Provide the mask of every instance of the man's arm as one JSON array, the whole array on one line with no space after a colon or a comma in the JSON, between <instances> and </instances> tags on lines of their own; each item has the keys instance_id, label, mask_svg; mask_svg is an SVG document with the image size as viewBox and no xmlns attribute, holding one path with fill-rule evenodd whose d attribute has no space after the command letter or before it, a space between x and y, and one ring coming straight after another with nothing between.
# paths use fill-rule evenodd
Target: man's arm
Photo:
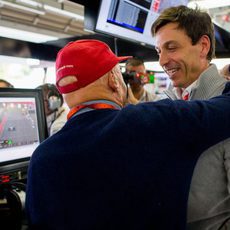
<instances>
[{"instance_id":1,"label":"man's arm","mask_svg":"<svg viewBox=\"0 0 230 230\"><path fill-rule=\"evenodd\" d=\"M202 100L184 101L180 100L174 101L167 99L156 102L141 103L135 106L130 105L126 108L132 108L128 114L127 120L127 124L132 125L137 124L137 129L144 133L148 129L153 130L153 138L159 142L165 140L172 145L180 140L181 143L185 146L191 146L191 148L196 148L203 151L207 148L229 137L230 137L230 94L228 91L229 83L225 90L226 94L221 96L216 97L209 100Z\"/></svg>"}]
</instances>

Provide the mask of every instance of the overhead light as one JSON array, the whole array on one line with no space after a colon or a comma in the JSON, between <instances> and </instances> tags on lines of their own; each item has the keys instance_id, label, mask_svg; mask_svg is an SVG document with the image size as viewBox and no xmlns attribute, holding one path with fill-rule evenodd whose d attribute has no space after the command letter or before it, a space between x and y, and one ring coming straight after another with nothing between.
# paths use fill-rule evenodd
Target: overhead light
<instances>
[{"instance_id":1,"label":"overhead light","mask_svg":"<svg viewBox=\"0 0 230 230\"><path fill-rule=\"evenodd\" d=\"M39 66L40 64L40 60L38 59L27 58L26 60L26 64L30 66Z\"/></svg>"},{"instance_id":2,"label":"overhead light","mask_svg":"<svg viewBox=\"0 0 230 230\"><path fill-rule=\"evenodd\" d=\"M40 43L55 40L59 39L58 38L58 37L46 35L44 34L31 32L27 31L23 31L23 30L6 27L0 26L1 35L2 33L4 36L5 37L13 39L27 41L29 42Z\"/></svg>"},{"instance_id":3,"label":"overhead light","mask_svg":"<svg viewBox=\"0 0 230 230\"><path fill-rule=\"evenodd\" d=\"M204 0L201 0L197 1L191 1L188 3L188 7L192 8L196 8L196 6L201 7L199 8L207 9L220 7L229 6L229 0L220 0L216 1Z\"/></svg>"},{"instance_id":4,"label":"overhead light","mask_svg":"<svg viewBox=\"0 0 230 230\"><path fill-rule=\"evenodd\" d=\"M0 55L0 62L3 63L10 63L27 65L31 66L32 65L40 65L40 60L38 59L24 58L18 57L8 56Z\"/></svg>"},{"instance_id":5,"label":"overhead light","mask_svg":"<svg viewBox=\"0 0 230 230\"><path fill-rule=\"evenodd\" d=\"M16 8L22 10L37 14L44 15L45 13L45 11L36 9L29 7L28 7L21 5L6 1L0 0L0 7L2 7L4 5Z\"/></svg>"},{"instance_id":6,"label":"overhead light","mask_svg":"<svg viewBox=\"0 0 230 230\"><path fill-rule=\"evenodd\" d=\"M76 19L77 20L83 21L84 20L84 16L74 13L61 9L42 3L36 1L30 0L16 0L16 2L29 5L29 7L19 4L11 2L6 1L4 0L0 0L0 7L2 7L4 5L16 8L22 10L37 14L43 15L46 13L45 10L58 14ZM36 8L31 8L31 6L36 7ZM39 9L36 9L37 7Z\"/></svg>"},{"instance_id":7,"label":"overhead light","mask_svg":"<svg viewBox=\"0 0 230 230\"><path fill-rule=\"evenodd\" d=\"M65 0L66 1L58 0L54 1L54 0L45 1L41 0L0 0L0 37L4 37L31 42L40 43L51 41L64 38L72 37L78 34L88 34L83 30L84 22L84 7L78 4ZM59 17L60 19L56 21L52 18ZM22 13L25 13L25 17L22 18ZM71 22L76 20L80 23Z\"/></svg>"},{"instance_id":8,"label":"overhead light","mask_svg":"<svg viewBox=\"0 0 230 230\"><path fill-rule=\"evenodd\" d=\"M53 0L48 1L34 0L0 0L0 37L4 37L31 42L40 43L51 41L59 39L72 37L79 32L80 33L86 34L81 27L83 27L84 16L83 15L84 7L78 4L74 4L69 1L56 0L54 5L51 5ZM80 21L80 26L76 23L71 22L75 20ZM52 19L56 17L61 18L57 22ZM22 13L25 13L25 16L22 20ZM8 14L13 16L9 19ZM69 8L72 11L68 11Z\"/></svg>"},{"instance_id":9,"label":"overhead light","mask_svg":"<svg viewBox=\"0 0 230 230\"><path fill-rule=\"evenodd\" d=\"M57 8L47 4L47 3L44 2L44 3L39 2L31 0L17 0L15 1L21 3L36 7L43 8L48 11L56 13L62 15L77 19L78 20L84 21L82 20L84 20L84 16L74 13L61 9ZM60 1L59 1L60 3L62 2Z\"/></svg>"},{"instance_id":10,"label":"overhead light","mask_svg":"<svg viewBox=\"0 0 230 230\"><path fill-rule=\"evenodd\" d=\"M163 68L161 67L158 61L147 61L149 62L144 62L144 63L146 70L160 72L164 72ZM125 72L126 64L127 63L119 63L120 68L121 66L121 71L124 72Z\"/></svg>"},{"instance_id":11,"label":"overhead light","mask_svg":"<svg viewBox=\"0 0 230 230\"><path fill-rule=\"evenodd\" d=\"M31 0L16 0L16 2L27 4L31 6L38 7L42 7L43 5L44 4Z\"/></svg>"},{"instance_id":12,"label":"overhead light","mask_svg":"<svg viewBox=\"0 0 230 230\"><path fill-rule=\"evenodd\" d=\"M155 61L151 62L146 62L144 63L147 70L150 70L162 72L164 71L162 67L160 65L158 61Z\"/></svg>"},{"instance_id":13,"label":"overhead light","mask_svg":"<svg viewBox=\"0 0 230 230\"><path fill-rule=\"evenodd\" d=\"M84 21L82 20L84 20L84 16L79 15L71 12L56 8L48 5L44 5L44 9L48 11L49 11L62 15L74 18L78 20Z\"/></svg>"},{"instance_id":14,"label":"overhead light","mask_svg":"<svg viewBox=\"0 0 230 230\"><path fill-rule=\"evenodd\" d=\"M163 68L161 67L158 61L152 61L150 62L144 62L145 68L150 71L163 72L164 72ZM125 63L119 63L119 66L123 69L125 69Z\"/></svg>"}]
</instances>

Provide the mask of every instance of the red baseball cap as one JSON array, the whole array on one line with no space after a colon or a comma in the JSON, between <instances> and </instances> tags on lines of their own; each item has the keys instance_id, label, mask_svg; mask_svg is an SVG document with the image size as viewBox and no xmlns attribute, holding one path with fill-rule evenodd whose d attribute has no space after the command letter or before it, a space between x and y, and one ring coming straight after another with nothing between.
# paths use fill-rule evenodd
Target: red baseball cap
<instances>
[{"instance_id":1,"label":"red baseball cap","mask_svg":"<svg viewBox=\"0 0 230 230\"><path fill-rule=\"evenodd\" d=\"M131 58L130 56L117 57L111 50L108 45L103 42L96 40L90 40L78 40L74 42L70 42L63 48L58 52L56 60L56 84L58 89L60 93L69 93L73 91L77 90L88 85L101 77L109 71L119 62ZM74 75L76 78L76 82L63 86L59 86L59 81L69 75Z\"/></svg>"}]
</instances>

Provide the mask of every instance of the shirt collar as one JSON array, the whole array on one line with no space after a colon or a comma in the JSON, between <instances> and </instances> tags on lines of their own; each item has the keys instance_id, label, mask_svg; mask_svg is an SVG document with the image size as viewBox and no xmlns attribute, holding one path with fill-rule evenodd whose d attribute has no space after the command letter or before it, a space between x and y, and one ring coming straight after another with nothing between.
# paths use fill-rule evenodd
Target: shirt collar
<instances>
[{"instance_id":1,"label":"shirt collar","mask_svg":"<svg viewBox=\"0 0 230 230\"><path fill-rule=\"evenodd\" d=\"M184 95L188 93L190 95L192 91L195 87L197 83L197 80L195 81L186 88L185 89L183 88L175 87L172 89L177 98L177 99L181 99L185 96Z\"/></svg>"},{"instance_id":2,"label":"shirt collar","mask_svg":"<svg viewBox=\"0 0 230 230\"><path fill-rule=\"evenodd\" d=\"M88 101L81 104L85 105L89 105L97 103L103 103L111 105L113 105L116 109L120 110L123 108L114 102L107 100L91 100L93 101ZM87 107L85 108L84 108L79 111L75 114L72 116L74 117L86 112L88 112L93 110L95 109Z\"/></svg>"}]
</instances>

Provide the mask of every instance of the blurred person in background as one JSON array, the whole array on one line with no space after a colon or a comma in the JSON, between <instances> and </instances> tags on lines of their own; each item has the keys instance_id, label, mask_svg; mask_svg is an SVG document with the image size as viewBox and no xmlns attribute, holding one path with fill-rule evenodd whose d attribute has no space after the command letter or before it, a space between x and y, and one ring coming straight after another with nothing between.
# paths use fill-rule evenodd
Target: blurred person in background
<instances>
[{"instance_id":1,"label":"blurred person in background","mask_svg":"<svg viewBox=\"0 0 230 230\"><path fill-rule=\"evenodd\" d=\"M55 85L47 83L42 85L37 87L37 88L42 90L44 102L45 112L48 132L49 137L58 131L63 127L67 120L68 109L62 105L64 101L62 96L59 92Z\"/></svg>"},{"instance_id":2,"label":"blurred person in background","mask_svg":"<svg viewBox=\"0 0 230 230\"><path fill-rule=\"evenodd\" d=\"M159 62L171 80L171 84L165 92L168 97L172 99L195 100L200 99L205 100L218 95L221 95L225 87L227 80L220 75L215 64L210 64L215 52L214 26L208 13L200 11L199 9L192 9L185 6L178 6L169 8L163 11L152 26L152 32L155 39L155 48L159 55ZM190 192L188 203L187 226L187 230L218 230L223 227L230 230L230 143L230 139L221 142L207 150L201 155L196 165L191 183Z\"/></svg>"},{"instance_id":3,"label":"blurred person in background","mask_svg":"<svg viewBox=\"0 0 230 230\"><path fill-rule=\"evenodd\" d=\"M14 88L14 86L10 83L7 81L3 79L0 79L0 88Z\"/></svg>"},{"instance_id":4,"label":"blurred person in background","mask_svg":"<svg viewBox=\"0 0 230 230\"><path fill-rule=\"evenodd\" d=\"M126 63L126 68L125 73L127 74L134 77L130 77L127 79L125 79L125 81L129 87L128 95L129 95L128 99L128 103L132 104L136 104L142 102L155 101L161 99L153 92L149 92L144 88L144 84L142 80L140 80L142 79L132 75L132 73L142 74L145 75L146 73L146 69L143 60L137 57L133 57L133 58L128 59Z\"/></svg>"}]
</instances>

